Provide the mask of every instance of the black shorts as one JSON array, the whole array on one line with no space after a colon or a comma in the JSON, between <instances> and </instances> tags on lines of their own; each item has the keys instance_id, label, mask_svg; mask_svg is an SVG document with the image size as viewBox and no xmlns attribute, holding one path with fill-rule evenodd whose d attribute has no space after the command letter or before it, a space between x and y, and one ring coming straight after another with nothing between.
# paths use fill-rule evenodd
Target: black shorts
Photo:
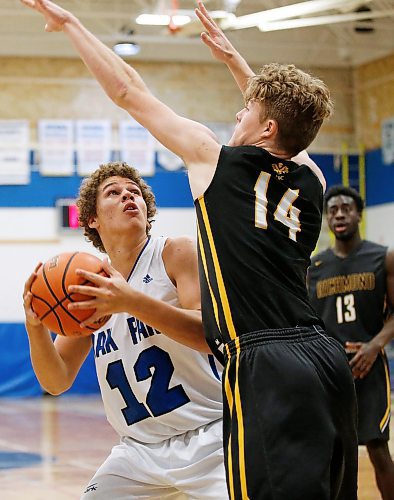
<instances>
[{"instance_id":1,"label":"black shorts","mask_svg":"<svg viewBox=\"0 0 394 500\"><path fill-rule=\"evenodd\" d=\"M270 330L250 333L239 337L225 346L226 362L223 378L224 402L224 444L226 472L230 499L271 500L325 500L332 499L355 500L357 496L357 469L356 400L353 379L344 350L336 340L328 338L319 327Z\"/></svg>"},{"instance_id":2,"label":"black shorts","mask_svg":"<svg viewBox=\"0 0 394 500\"><path fill-rule=\"evenodd\" d=\"M358 408L358 441L360 445L365 444L373 440L378 440L389 441L390 403L390 380L389 367L386 355L382 352L377 358L368 375L363 379L356 379L355 383Z\"/></svg>"}]
</instances>

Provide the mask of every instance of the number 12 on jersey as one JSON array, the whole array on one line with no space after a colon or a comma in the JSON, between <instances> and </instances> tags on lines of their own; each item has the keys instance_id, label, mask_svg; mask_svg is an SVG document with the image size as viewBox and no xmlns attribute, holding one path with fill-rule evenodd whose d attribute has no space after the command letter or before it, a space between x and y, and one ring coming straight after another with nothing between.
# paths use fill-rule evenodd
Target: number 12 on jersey
<instances>
[{"instance_id":1,"label":"number 12 on jersey","mask_svg":"<svg viewBox=\"0 0 394 500\"><path fill-rule=\"evenodd\" d=\"M293 190L289 188L284 194L277 206L274 215L274 219L280 222L289 228L289 238L294 241L297 241L297 232L301 231L301 225L299 219L300 210L292 205L299 196L299 190ZM261 172L256 182L254 189L256 193L255 206L255 226L265 230L268 228L267 215L268 200L267 195L268 187L271 176L272 175L266 172Z\"/></svg>"}]
</instances>

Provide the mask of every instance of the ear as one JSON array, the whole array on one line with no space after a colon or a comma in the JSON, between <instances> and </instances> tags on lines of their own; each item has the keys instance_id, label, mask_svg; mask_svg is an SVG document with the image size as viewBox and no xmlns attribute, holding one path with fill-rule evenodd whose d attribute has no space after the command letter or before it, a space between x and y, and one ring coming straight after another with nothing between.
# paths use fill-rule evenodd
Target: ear
<instances>
[{"instance_id":1,"label":"ear","mask_svg":"<svg viewBox=\"0 0 394 500\"><path fill-rule=\"evenodd\" d=\"M89 218L88 224L89 228L91 228L98 229L99 225L99 224L97 220L97 216L93 216Z\"/></svg>"},{"instance_id":2,"label":"ear","mask_svg":"<svg viewBox=\"0 0 394 500\"><path fill-rule=\"evenodd\" d=\"M268 138L270 139L274 139L278 133L279 127L278 129L278 124L276 120L267 118L262 124L262 137L266 139Z\"/></svg>"}]
</instances>

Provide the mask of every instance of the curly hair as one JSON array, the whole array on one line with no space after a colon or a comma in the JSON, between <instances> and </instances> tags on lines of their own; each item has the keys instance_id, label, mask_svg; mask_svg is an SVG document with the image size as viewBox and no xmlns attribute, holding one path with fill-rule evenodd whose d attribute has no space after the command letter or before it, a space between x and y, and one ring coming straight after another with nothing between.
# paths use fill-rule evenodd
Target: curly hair
<instances>
[{"instance_id":1,"label":"curly hair","mask_svg":"<svg viewBox=\"0 0 394 500\"><path fill-rule=\"evenodd\" d=\"M354 188L341 185L334 185L329 188L326 192L324 198L324 210L327 211L328 201L333 197L341 195L351 197L354 201L358 212L361 216L364 208L364 202L360 195Z\"/></svg>"},{"instance_id":2,"label":"curly hair","mask_svg":"<svg viewBox=\"0 0 394 500\"><path fill-rule=\"evenodd\" d=\"M130 179L138 185L142 193L142 195L147 207L147 223L146 232L148 235L151 228L152 218L156 213L156 206L155 197L151 189L145 182L136 169L123 162L112 162L102 165L86 179L81 184L77 201L77 205L79 213L79 224L84 230L84 234L88 241L91 241L93 245L101 251L105 253L105 249L99 234L97 230L89 227L89 222L91 218L97 215L97 196L99 186L109 177L117 176Z\"/></svg>"},{"instance_id":3,"label":"curly hair","mask_svg":"<svg viewBox=\"0 0 394 500\"><path fill-rule=\"evenodd\" d=\"M293 65L283 65L276 63L272 63L263 66L260 73L250 78L244 97L246 103L252 100L256 100L263 104L263 108L260 118L261 124L266 118L271 118L277 121L279 130L278 137L278 145L287 152L295 155L307 148L316 136L324 120L330 117L333 111L333 104L330 98L330 93L326 85L319 79L297 68Z\"/></svg>"}]
</instances>

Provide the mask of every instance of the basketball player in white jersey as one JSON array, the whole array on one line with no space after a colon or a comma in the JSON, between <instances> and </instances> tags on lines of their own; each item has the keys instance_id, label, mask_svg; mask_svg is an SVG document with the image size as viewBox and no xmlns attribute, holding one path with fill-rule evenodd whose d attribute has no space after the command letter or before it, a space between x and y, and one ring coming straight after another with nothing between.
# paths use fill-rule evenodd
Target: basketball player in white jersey
<instances>
[{"instance_id":1,"label":"basketball player in white jersey","mask_svg":"<svg viewBox=\"0 0 394 500\"><path fill-rule=\"evenodd\" d=\"M81 498L98 500L144 498L155 499L227 499L222 442L222 404L220 375L203 335L200 311L200 300L195 242L185 237L173 239L157 238L149 236L150 222L156 210L154 196L136 170L123 163L110 163L101 167L82 184L78 201L81 224L93 245L110 256L111 264L103 262L109 278L89 275L96 283L94 303L115 313L107 323L92 335L97 373L107 418L121 439L87 486ZM38 380L47 392L56 395L66 391L72 384L92 345L91 337L75 338L57 337L53 344L49 331L39 322L31 307L31 284L37 274L33 273L25 284L24 299L27 330L31 347L31 359Z\"/></svg>"}]
</instances>

